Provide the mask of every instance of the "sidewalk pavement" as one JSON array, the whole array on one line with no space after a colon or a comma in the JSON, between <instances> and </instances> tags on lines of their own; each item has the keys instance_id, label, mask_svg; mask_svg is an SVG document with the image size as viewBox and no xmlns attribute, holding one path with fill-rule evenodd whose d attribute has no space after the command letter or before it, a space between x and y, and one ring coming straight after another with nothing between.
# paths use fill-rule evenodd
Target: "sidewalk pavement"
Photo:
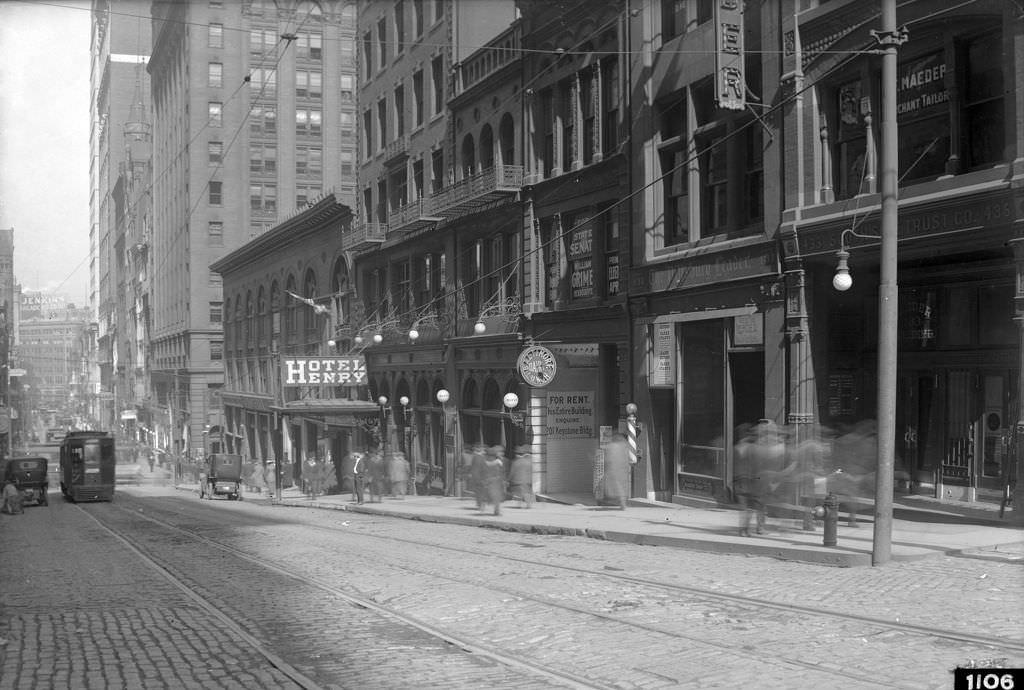
<instances>
[{"instance_id":1,"label":"sidewalk pavement","mask_svg":"<svg viewBox=\"0 0 1024 690\"><path fill-rule=\"evenodd\" d=\"M740 511L720 506L698 507L631 498L626 510L595 505L592 497L540 497L530 509L519 507L519 501L505 501L500 516L478 510L474 497L408 496L401 499L385 497L382 502L356 504L348 492L311 499L293 487L270 501L273 505L330 509L442 523L484 527L531 533L584 536L612 541L722 553L745 554L844 567L871 565L873 542L873 506L868 504L869 513L858 513L856 526L849 526L845 511L837 527L837 546L824 547L822 521L816 521L814 531L805 530L800 520L769 517L765 534L739 537ZM920 496L899 496L894 501L891 542L892 561L904 561L946 554L1024 562L1024 535L1019 512L1008 511L1004 520L998 517L998 505L940 502ZM246 493L246 500L267 500L266 495ZM198 485L186 484L177 488L198 491Z\"/></svg>"}]
</instances>

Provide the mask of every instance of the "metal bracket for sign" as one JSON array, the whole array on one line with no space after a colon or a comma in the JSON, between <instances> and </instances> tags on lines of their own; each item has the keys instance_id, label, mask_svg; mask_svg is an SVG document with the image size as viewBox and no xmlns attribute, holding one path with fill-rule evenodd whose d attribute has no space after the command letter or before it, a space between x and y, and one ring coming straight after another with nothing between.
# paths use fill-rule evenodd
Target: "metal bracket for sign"
<instances>
[{"instance_id":1,"label":"metal bracket for sign","mask_svg":"<svg viewBox=\"0 0 1024 690\"><path fill-rule=\"evenodd\" d=\"M869 33L876 41L879 46L883 49L891 47L898 47L907 41L909 35L905 26L892 31L888 31L870 30Z\"/></svg>"}]
</instances>

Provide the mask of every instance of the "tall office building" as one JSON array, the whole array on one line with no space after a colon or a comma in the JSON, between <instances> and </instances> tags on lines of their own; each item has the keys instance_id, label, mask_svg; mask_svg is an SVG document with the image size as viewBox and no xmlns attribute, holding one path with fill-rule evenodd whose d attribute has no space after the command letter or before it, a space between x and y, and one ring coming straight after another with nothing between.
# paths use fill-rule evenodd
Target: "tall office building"
<instances>
[{"instance_id":1,"label":"tall office building","mask_svg":"<svg viewBox=\"0 0 1024 690\"><path fill-rule=\"evenodd\" d=\"M150 351L154 400L146 411L154 425L170 427L170 451L181 454L202 448L202 431L219 422L219 391L223 384L222 290L219 276L208 269L211 262L266 231L329 191L351 201L355 187L355 4L350 2L210 2L153 2L153 49L149 67L153 104L153 144L151 308Z\"/></svg>"},{"instance_id":2,"label":"tall office building","mask_svg":"<svg viewBox=\"0 0 1024 690\"><path fill-rule=\"evenodd\" d=\"M146 213L136 198L140 190L148 189L149 125L147 120L149 83L146 68L150 44L149 3L140 1L114 4L106 0L94 0L92 6L90 132L90 276L89 297L92 321L96 323L96 347L85 386L92 408L89 415L105 428L115 428L123 410L132 407L133 401L124 389L126 353L120 344L130 329L126 321L127 292L122 277L126 251L125 234L142 223Z\"/></svg>"}]
</instances>

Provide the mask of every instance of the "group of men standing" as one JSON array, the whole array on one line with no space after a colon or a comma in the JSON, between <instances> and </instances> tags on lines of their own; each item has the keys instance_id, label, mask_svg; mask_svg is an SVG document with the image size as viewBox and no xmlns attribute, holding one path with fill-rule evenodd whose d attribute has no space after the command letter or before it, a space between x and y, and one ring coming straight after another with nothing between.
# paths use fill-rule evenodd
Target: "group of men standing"
<instances>
[{"instance_id":1,"label":"group of men standing","mask_svg":"<svg viewBox=\"0 0 1024 690\"><path fill-rule=\"evenodd\" d=\"M385 492L390 496L401 499L406 493L410 474L409 463L401 451L389 452L386 458L379 449L368 453L355 452L351 454L352 466L351 464L353 499L359 504L363 504L367 487L369 491L369 502L381 502Z\"/></svg>"},{"instance_id":2,"label":"group of men standing","mask_svg":"<svg viewBox=\"0 0 1024 690\"><path fill-rule=\"evenodd\" d=\"M463 476L467 481L467 489L474 494L479 509L483 511L493 505L493 515L501 515L501 505L509 495L524 507L529 509L534 503L533 484L533 462L529 447L524 445L515 447L511 461L506 457L504 445L496 445L488 447L478 444L470 447L464 455Z\"/></svg>"}]
</instances>

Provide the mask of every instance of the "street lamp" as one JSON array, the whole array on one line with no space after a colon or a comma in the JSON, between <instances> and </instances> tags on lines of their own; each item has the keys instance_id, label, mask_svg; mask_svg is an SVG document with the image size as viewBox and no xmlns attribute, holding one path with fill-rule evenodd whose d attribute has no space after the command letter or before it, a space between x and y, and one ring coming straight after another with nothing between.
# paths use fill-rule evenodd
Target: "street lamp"
<instances>
[{"instance_id":1,"label":"street lamp","mask_svg":"<svg viewBox=\"0 0 1024 690\"><path fill-rule=\"evenodd\" d=\"M387 456L387 408L388 400L387 396L381 395L377 401L380 408L380 413L381 417L380 422L380 430L382 455L386 458Z\"/></svg>"},{"instance_id":2,"label":"street lamp","mask_svg":"<svg viewBox=\"0 0 1024 690\"><path fill-rule=\"evenodd\" d=\"M411 406L411 402L408 396L403 395L398 399L402 407L404 425L405 447L406 451L411 468L410 477L410 481L411 495L417 495L416 486L416 469L417 463L412 450L415 433L413 426L415 420Z\"/></svg>"}]
</instances>

